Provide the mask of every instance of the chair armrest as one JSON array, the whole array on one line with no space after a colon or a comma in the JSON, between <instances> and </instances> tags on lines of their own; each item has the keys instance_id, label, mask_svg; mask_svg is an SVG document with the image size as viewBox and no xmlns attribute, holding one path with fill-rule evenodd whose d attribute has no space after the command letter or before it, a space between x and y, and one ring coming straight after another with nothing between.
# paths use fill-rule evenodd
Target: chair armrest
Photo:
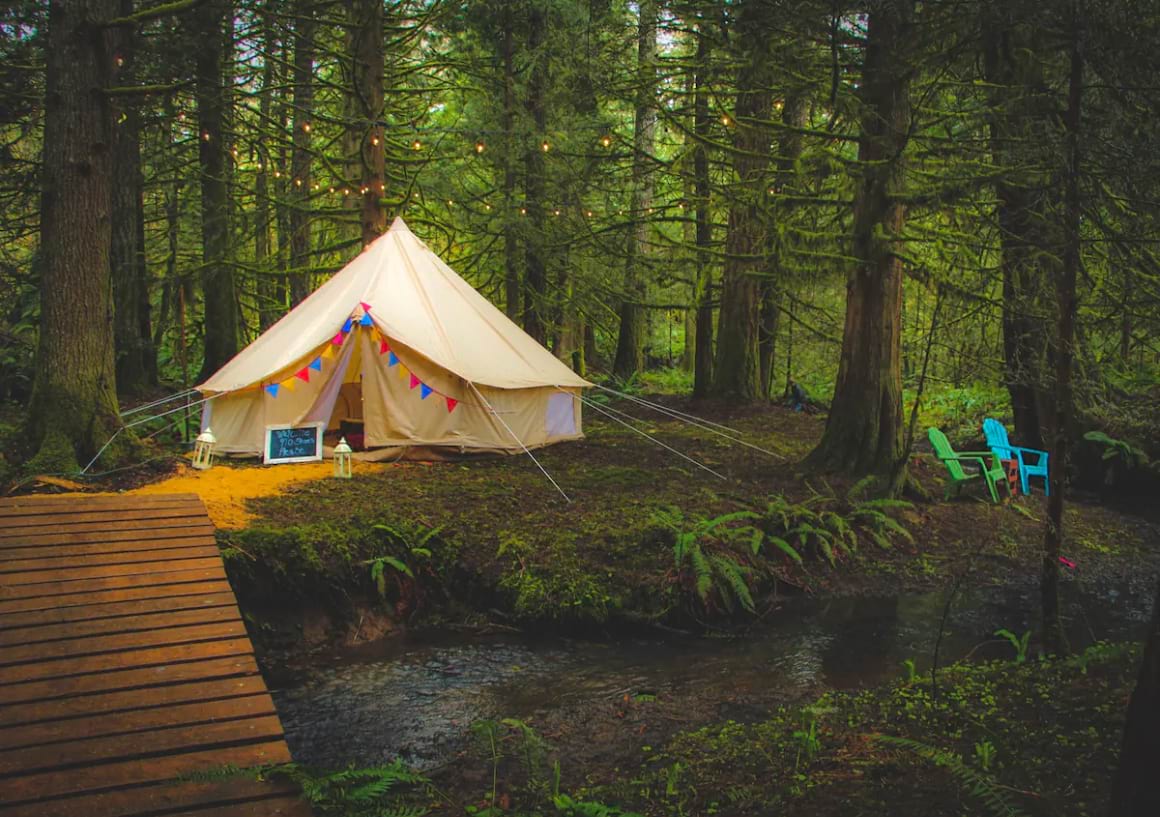
<instances>
[{"instance_id":1,"label":"chair armrest","mask_svg":"<svg viewBox=\"0 0 1160 817\"><path fill-rule=\"evenodd\" d=\"M941 457L939 458L941 462L952 461L971 463L979 465L982 469L986 470L987 466L984 458L980 456L975 456L968 454L956 454L955 456Z\"/></svg>"},{"instance_id":2,"label":"chair armrest","mask_svg":"<svg viewBox=\"0 0 1160 817\"><path fill-rule=\"evenodd\" d=\"M1020 447L1012 447L1015 451L1021 454L1025 453L1034 454L1042 458L1048 458L1049 452L1043 450Z\"/></svg>"}]
</instances>

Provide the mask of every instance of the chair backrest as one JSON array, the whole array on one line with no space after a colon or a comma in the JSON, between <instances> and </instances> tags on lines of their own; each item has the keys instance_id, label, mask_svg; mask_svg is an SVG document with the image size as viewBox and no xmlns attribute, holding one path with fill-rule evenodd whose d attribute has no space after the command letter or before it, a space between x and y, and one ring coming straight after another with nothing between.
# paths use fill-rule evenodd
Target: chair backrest
<instances>
[{"instance_id":1,"label":"chair backrest","mask_svg":"<svg viewBox=\"0 0 1160 817\"><path fill-rule=\"evenodd\" d=\"M952 477L957 480L965 479L965 475L959 462L953 459L947 459L955 456L955 452L945 435L941 430L932 427L928 431L928 437L936 456L944 463Z\"/></svg>"},{"instance_id":2,"label":"chair backrest","mask_svg":"<svg viewBox=\"0 0 1160 817\"><path fill-rule=\"evenodd\" d=\"M983 431L987 445L993 453L1002 459L1015 459L1015 453L1011 447L1005 426L1000 422L992 418L986 418L983 422Z\"/></svg>"}]
</instances>

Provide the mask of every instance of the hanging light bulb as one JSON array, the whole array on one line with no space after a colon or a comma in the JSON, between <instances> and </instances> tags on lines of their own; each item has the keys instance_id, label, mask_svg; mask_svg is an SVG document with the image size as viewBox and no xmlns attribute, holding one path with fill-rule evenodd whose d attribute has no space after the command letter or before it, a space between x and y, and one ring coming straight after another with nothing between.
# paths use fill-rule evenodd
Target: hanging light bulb
<instances>
[{"instance_id":1,"label":"hanging light bulb","mask_svg":"<svg viewBox=\"0 0 1160 817\"><path fill-rule=\"evenodd\" d=\"M208 142L210 141L210 133L207 131L202 133L202 137L203 141Z\"/></svg>"},{"instance_id":2,"label":"hanging light bulb","mask_svg":"<svg viewBox=\"0 0 1160 817\"><path fill-rule=\"evenodd\" d=\"M485 209L486 211L490 211L492 209L490 204L486 203L485 204Z\"/></svg>"},{"instance_id":3,"label":"hanging light bulb","mask_svg":"<svg viewBox=\"0 0 1160 817\"><path fill-rule=\"evenodd\" d=\"M482 154L485 149L485 144L481 141L477 141L475 144L475 150L476 154Z\"/></svg>"},{"instance_id":4,"label":"hanging light bulb","mask_svg":"<svg viewBox=\"0 0 1160 817\"><path fill-rule=\"evenodd\" d=\"M301 187L302 185L302 180L300 179L295 179L294 181L295 185Z\"/></svg>"},{"instance_id":5,"label":"hanging light bulb","mask_svg":"<svg viewBox=\"0 0 1160 817\"><path fill-rule=\"evenodd\" d=\"M376 146L378 145L380 140L377 136L373 136L371 140L372 145Z\"/></svg>"},{"instance_id":6,"label":"hanging light bulb","mask_svg":"<svg viewBox=\"0 0 1160 817\"><path fill-rule=\"evenodd\" d=\"M612 139L611 136L606 134L601 137L600 142L601 145L606 148L610 147L612 143Z\"/></svg>"},{"instance_id":7,"label":"hanging light bulb","mask_svg":"<svg viewBox=\"0 0 1160 817\"><path fill-rule=\"evenodd\" d=\"M731 120L729 116L723 114L721 117L721 121L722 125L728 126L731 124Z\"/></svg>"},{"instance_id":8,"label":"hanging light bulb","mask_svg":"<svg viewBox=\"0 0 1160 817\"><path fill-rule=\"evenodd\" d=\"M310 133L311 131L311 125L309 122L305 122L304 124L303 122L302 128L305 133Z\"/></svg>"},{"instance_id":9,"label":"hanging light bulb","mask_svg":"<svg viewBox=\"0 0 1160 817\"><path fill-rule=\"evenodd\" d=\"M520 207L520 212L521 216L526 216L527 212L526 208Z\"/></svg>"},{"instance_id":10,"label":"hanging light bulb","mask_svg":"<svg viewBox=\"0 0 1160 817\"><path fill-rule=\"evenodd\" d=\"M421 150L422 144L420 140L417 139L412 142L412 149L416 151Z\"/></svg>"},{"instance_id":11,"label":"hanging light bulb","mask_svg":"<svg viewBox=\"0 0 1160 817\"><path fill-rule=\"evenodd\" d=\"M115 56L114 62L117 67L123 67L125 61L123 56L119 54Z\"/></svg>"},{"instance_id":12,"label":"hanging light bulb","mask_svg":"<svg viewBox=\"0 0 1160 817\"><path fill-rule=\"evenodd\" d=\"M549 151L551 147L548 141L544 140L541 145L541 149L545 153Z\"/></svg>"}]
</instances>

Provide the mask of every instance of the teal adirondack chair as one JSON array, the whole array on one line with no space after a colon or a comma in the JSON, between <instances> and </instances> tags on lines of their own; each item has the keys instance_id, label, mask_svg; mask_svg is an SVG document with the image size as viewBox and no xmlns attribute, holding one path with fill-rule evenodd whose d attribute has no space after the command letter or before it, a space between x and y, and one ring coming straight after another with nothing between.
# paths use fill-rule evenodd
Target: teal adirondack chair
<instances>
[{"instance_id":1,"label":"teal adirondack chair","mask_svg":"<svg viewBox=\"0 0 1160 817\"><path fill-rule=\"evenodd\" d=\"M1002 459L1014 459L1018 461L1021 489L1024 494L1030 494L1030 477L1039 476L1043 478L1045 495L1050 495L1048 472L1048 451L1019 447L1011 445L1004 425L995 419L986 418L983 423L983 430L986 441L991 451ZM1034 456L1036 461L1030 462L1024 458L1030 455Z\"/></svg>"},{"instance_id":2,"label":"teal adirondack chair","mask_svg":"<svg viewBox=\"0 0 1160 817\"><path fill-rule=\"evenodd\" d=\"M986 483L993 502L999 503L997 485L1001 484L1010 496L1011 489L1004 468L998 456L990 452L955 452L943 432L936 428L929 428L928 437L936 456L947 468L951 480L947 485L944 496L948 500L960 491L963 484L981 477ZM963 469L964 464L979 468L977 473L968 473Z\"/></svg>"}]
</instances>

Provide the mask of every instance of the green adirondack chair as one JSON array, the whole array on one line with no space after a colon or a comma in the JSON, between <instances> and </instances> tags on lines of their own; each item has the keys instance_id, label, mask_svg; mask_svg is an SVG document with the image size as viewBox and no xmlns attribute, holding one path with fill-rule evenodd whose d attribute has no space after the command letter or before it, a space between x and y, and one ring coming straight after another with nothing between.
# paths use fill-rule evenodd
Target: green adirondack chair
<instances>
[{"instance_id":1,"label":"green adirondack chair","mask_svg":"<svg viewBox=\"0 0 1160 817\"><path fill-rule=\"evenodd\" d=\"M955 452L943 432L936 428L929 428L928 437L936 456L947 468L950 478L944 496L949 500L953 494L958 494L963 484L981 477L986 483L993 501L999 503L999 498L997 486L1001 484L1010 496L1010 487L1004 467L999 458L991 452ZM978 467L978 473L968 473L963 469L964 464Z\"/></svg>"}]
</instances>

